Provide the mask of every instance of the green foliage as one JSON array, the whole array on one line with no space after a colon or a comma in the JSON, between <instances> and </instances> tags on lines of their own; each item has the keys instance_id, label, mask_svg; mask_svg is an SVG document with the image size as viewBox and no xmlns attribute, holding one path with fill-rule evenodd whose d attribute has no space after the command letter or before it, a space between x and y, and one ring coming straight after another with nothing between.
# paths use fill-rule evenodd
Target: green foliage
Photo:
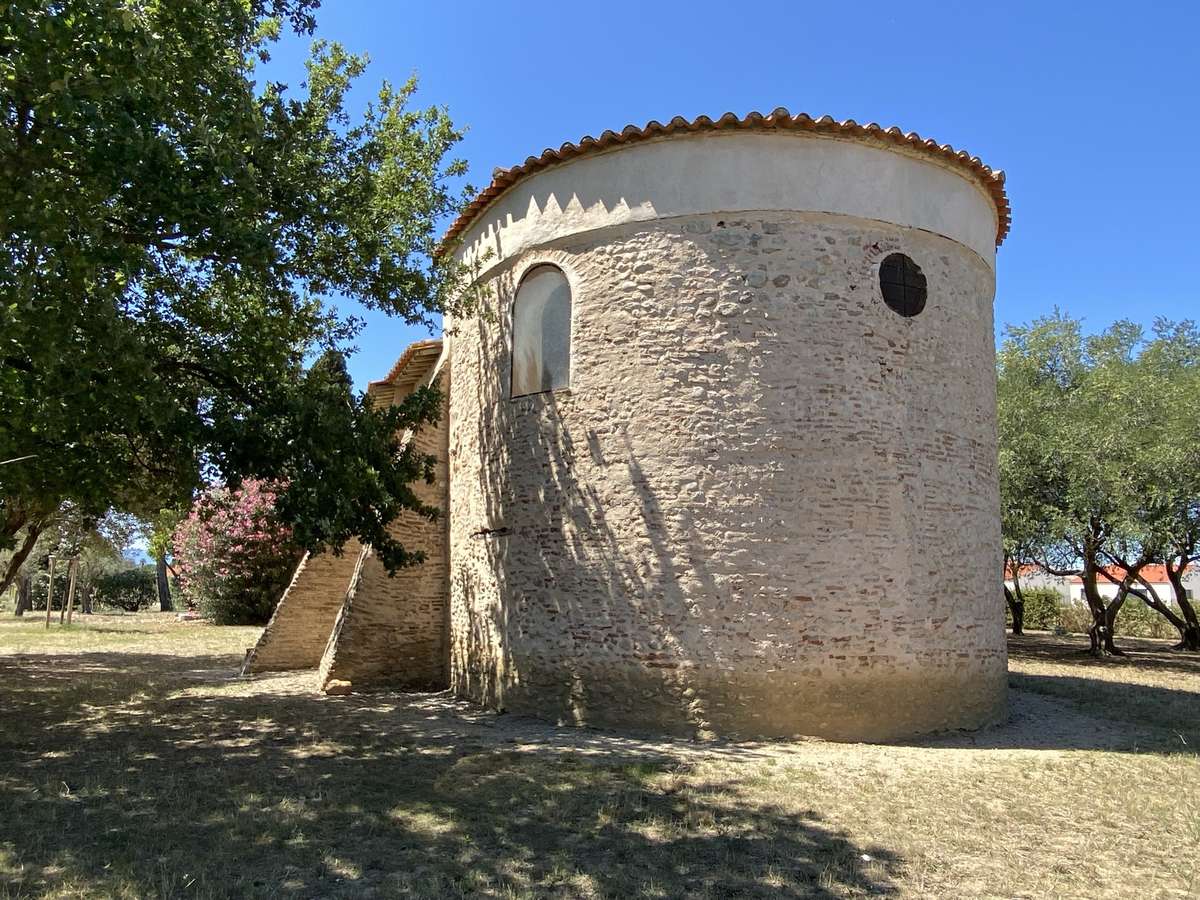
<instances>
[{"instance_id":1,"label":"green foliage","mask_svg":"<svg viewBox=\"0 0 1200 900\"><path fill-rule=\"evenodd\" d=\"M112 513L96 521L82 514L79 508L66 501L51 515L44 519L31 550L23 561L13 558L14 554L0 551L0 572L11 577L12 588L15 592L20 578L31 577L31 596L44 607L46 575L51 554L58 559L57 576L65 579L69 559L77 559L77 604L82 606L93 591L96 581L102 574L127 568L129 563L122 557L132 540L135 524L128 516ZM56 604L64 598L65 592L55 592Z\"/></svg>"},{"instance_id":2,"label":"green foliage","mask_svg":"<svg viewBox=\"0 0 1200 900\"><path fill-rule=\"evenodd\" d=\"M304 361L345 347L360 325L321 300L336 294L411 322L426 322L446 308L457 273L432 258L439 225L461 202L447 186L464 168L447 156L460 137L442 108L409 109L416 85L384 86L357 123L345 110L347 94L367 63L334 44L316 41L300 94L256 72L285 23L302 36L313 32L315 0L213 0L203 3L130 3L125 0L19 0L0 5L0 218L0 461L21 460L0 466L0 546L9 545L23 526L51 514L66 499L93 519L113 507L143 514L187 505L203 479L264 476L285 484L281 507L306 547L316 550L355 535L376 544L390 568L413 561L385 532L398 510L416 507L406 485L423 471L422 460L396 452L394 429L419 426L437 410L435 391L398 411L373 411L330 366L306 373Z\"/></svg>"},{"instance_id":3,"label":"green foliage","mask_svg":"<svg viewBox=\"0 0 1200 900\"><path fill-rule=\"evenodd\" d=\"M30 586L30 597L32 609L45 611L50 580L48 569L34 576ZM67 601L69 586L69 577L66 564L58 564L55 571L52 609L57 610L64 609ZM79 598L77 594L77 603Z\"/></svg>"},{"instance_id":4,"label":"green foliage","mask_svg":"<svg viewBox=\"0 0 1200 900\"><path fill-rule=\"evenodd\" d=\"M1200 333L1192 322L1157 321L1149 334L1137 324L1122 320L1099 334L1085 336L1080 321L1057 312L1026 326L1009 328L998 356L998 405L1002 517L1006 562L1040 561L1059 573L1096 573L1104 566L1137 566L1145 562L1192 558L1200 549ZM1111 619L1110 602L1095 592L1091 598L1092 616ZM1135 601L1130 599L1119 615L1126 616Z\"/></svg>"},{"instance_id":5,"label":"green foliage","mask_svg":"<svg viewBox=\"0 0 1200 900\"><path fill-rule=\"evenodd\" d=\"M1047 630L1053 631L1060 623L1060 606L1062 598L1059 592L1053 588L1047 587L1036 587L1023 590L1023 596L1025 601L1024 610L1024 625L1026 629Z\"/></svg>"},{"instance_id":6,"label":"green foliage","mask_svg":"<svg viewBox=\"0 0 1200 900\"><path fill-rule=\"evenodd\" d=\"M101 605L121 609L128 612L133 612L157 606L158 601L155 569L148 565L105 574L98 578L96 584L95 601Z\"/></svg>"},{"instance_id":7,"label":"green foliage","mask_svg":"<svg viewBox=\"0 0 1200 900\"><path fill-rule=\"evenodd\" d=\"M354 393L342 354L330 351L321 356L303 376L300 389L291 396L286 416L277 417L258 409L247 410L238 423L228 459L238 470L255 466L265 480L276 486L275 509L280 521L290 529L292 543L308 550L326 545L337 549L353 537L372 546L381 562L391 570L421 561L423 555L407 550L394 540L386 528L403 509L410 509L432 518L439 511L420 502L410 485L416 480L433 481L434 458L418 451L413 442L400 443L404 432L438 420L443 397L437 387L420 388L396 406L377 407L364 395ZM295 465L300 459L306 468L299 473Z\"/></svg>"},{"instance_id":8,"label":"green foliage","mask_svg":"<svg viewBox=\"0 0 1200 900\"><path fill-rule=\"evenodd\" d=\"M1023 625L1026 630L1039 630L1052 631L1063 625L1065 610L1069 605L1058 591L1051 587L1024 588L1022 594L1024 601L1024 614ZM1005 602L1006 623L1011 626L1011 611Z\"/></svg>"},{"instance_id":9,"label":"green foliage","mask_svg":"<svg viewBox=\"0 0 1200 900\"><path fill-rule=\"evenodd\" d=\"M1129 636L1166 639L1179 638L1178 632L1165 617L1138 599L1131 597L1123 604L1116 621L1116 634ZM1172 604L1168 604L1178 615L1179 609Z\"/></svg>"},{"instance_id":10,"label":"green foliage","mask_svg":"<svg viewBox=\"0 0 1200 900\"><path fill-rule=\"evenodd\" d=\"M1092 616L1084 602L1077 602L1065 603L1060 607L1058 627L1068 634L1085 634L1093 624Z\"/></svg>"},{"instance_id":11,"label":"green foliage","mask_svg":"<svg viewBox=\"0 0 1200 900\"><path fill-rule=\"evenodd\" d=\"M171 546L172 536L183 516L178 509L161 509L140 523L140 530L145 539L147 553L152 559L167 558L171 553Z\"/></svg>"},{"instance_id":12,"label":"green foliage","mask_svg":"<svg viewBox=\"0 0 1200 900\"><path fill-rule=\"evenodd\" d=\"M1054 588L1033 588L1025 590L1024 626L1026 630L1062 631L1067 633L1085 634L1093 623L1093 617L1083 601L1066 601ZM1130 598L1122 606L1115 622L1115 635L1122 636L1168 639L1178 638L1178 633L1165 617L1135 598ZM1006 603L1006 622L1011 626L1011 616Z\"/></svg>"},{"instance_id":13,"label":"green foliage","mask_svg":"<svg viewBox=\"0 0 1200 900\"><path fill-rule=\"evenodd\" d=\"M241 592L217 590L200 594L196 599L196 608L203 617L215 625L263 625L268 621L281 595L282 588L286 586L286 581L275 579L247 583Z\"/></svg>"}]
</instances>

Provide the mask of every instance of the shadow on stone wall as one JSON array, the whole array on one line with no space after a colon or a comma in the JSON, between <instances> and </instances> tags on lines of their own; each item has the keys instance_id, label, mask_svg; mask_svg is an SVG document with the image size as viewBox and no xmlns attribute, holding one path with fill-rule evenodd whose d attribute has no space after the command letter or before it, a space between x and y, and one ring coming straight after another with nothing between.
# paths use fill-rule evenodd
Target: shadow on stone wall
<instances>
[{"instance_id":1,"label":"shadow on stone wall","mask_svg":"<svg viewBox=\"0 0 1200 900\"><path fill-rule=\"evenodd\" d=\"M982 500L951 515L961 493L994 472L994 449L979 426L965 434L927 414L944 396L912 397L903 369L916 358L929 385L976 384L948 373L940 354L963 367L955 331L920 334L871 299L872 254L896 243L895 228L811 229L807 244L789 248L778 224L713 215L628 241L641 225L597 234L563 248L543 248L536 261L562 264L584 283L575 317L573 390L508 400L510 316L519 269L497 274L487 316L461 324L467 337L453 346L459 411L450 440L462 449L451 480L455 497L470 496L469 526L456 505L452 592L477 614L451 626L462 641L451 682L467 695L499 707L586 724L663 727L683 734L814 734L837 738L878 739L994 720L1004 709L1003 623L976 614L975 584L999 556ZM964 262L954 289L974 300L971 311L932 304L926 322L979 321L987 302L971 286L985 276ZM927 589L929 583L966 571L971 584L956 595ZM969 334L990 352L991 328L980 326ZM766 265L757 248L793 255ZM778 343L772 330L785 327L803 337ZM831 255L840 234L847 271Z\"/></svg>"},{"instance_id":2,"label":"shadow on stone wall","mask_svg":"<svg viewBox=\"0 0 1200 900\"><path fill-rule=\"evenodd\" d=\"M477 382L466 387L481 399L475 439L482 455L481 478L469 487L483 500L487 533L472 536L474 566L495 576L496 592L466 576L458 560L453 562L453 589L488 620L473 620L465 627L475 672L457 671L455 684L469 684L465 694L499 706L576 723L605 723L614 707L637 704L640 712L618 717L623 725L683 718L691 726L674 730L701 735L707 722L706 689L695 674L719 671L717 656L699 625L685 634L673 625L692 617L685 581L708 594L720 590L708 565L710 554L691 525L689 509L677 505L672 524L626 433L618 428L601 436L589 429L582 447L562 423L569 394L546 393L509 401L507 353L489 357L489 347L508 344L508 317L504 314L479 319L480 344L459 351L478 354L471 367ZM593 470L605 470L605 481L632 487L637 509L623 511L619 528L596 486L578 477L579 461L585 456ZM606 651L618 648L621 662L638 659L642 677L634 682L616 668L604 670ZM536 642L554 639L546 632L528 637L520 618L533 607L537 626L559 631L558 643L539 649ZM495 309L510 310L515 288L510 273L496 279ZM520 484L514 476L514 460L524 470L541 472L540 484ZM506 672L507 689L488 680L487 670ZM651 551L642 557L630 553L635 537ZM538 587L515 588L505 580L515 570L525 585ZM671 534L688 535L689 546L673 545ZM518 682L527 696L515 697L512 682ZM458 366L454 378L465 380L466 372ZM637 627L630 628L632 606ZM455 476L470 475L464 467Z\"/></svg>"}]
</instances>

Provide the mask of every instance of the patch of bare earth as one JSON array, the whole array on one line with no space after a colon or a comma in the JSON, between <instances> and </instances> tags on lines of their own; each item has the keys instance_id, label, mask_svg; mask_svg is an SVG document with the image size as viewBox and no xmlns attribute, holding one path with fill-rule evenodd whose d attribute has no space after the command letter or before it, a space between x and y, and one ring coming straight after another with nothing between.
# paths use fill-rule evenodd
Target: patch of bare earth
<instances>
[{"instance_id":1,"label":"patch of bare earth","mask_svg":"<svg viewBox=\"0 0 1200 900\"><path fill-rule=\"evenodd\" d=\"M1168 652L1162 642L1130 641L1127 660L1096 662L1078 652L1080 639L1037 635L1013 640L1011 717L994 728L889 746L825 743L690 743L572 729L487 713L443 695L315 696L311 673L238 678L236 666L258 632L179 623L169 616L89 617L71 632L20 619L0 622L0 897L535 897L838 897L872 895L928 897L1200 897L1200 658Z\"/></svg>"}]
</instances>

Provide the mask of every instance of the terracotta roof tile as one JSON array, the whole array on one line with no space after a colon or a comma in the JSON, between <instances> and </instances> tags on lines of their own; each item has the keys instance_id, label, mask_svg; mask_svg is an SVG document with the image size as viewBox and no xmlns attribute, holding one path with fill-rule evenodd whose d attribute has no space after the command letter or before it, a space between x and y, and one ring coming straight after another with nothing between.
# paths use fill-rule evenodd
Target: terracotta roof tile
<instances>
[{"instance_id":1,"label":"terracotta roof tile","mask_svg":"<svg viewBox=\"0 0 1200 900\"><path fill-rule=\"evenodd\" d=\"M1022 578L1029 576L1034 576L1043 574L1043 570L1038 566L1030 564L1022 564L1017 571ZM1013 568L1011 564L1005 568L1004 575L1004 580L1011 580L1013 575Z\"/></svg>"},{"instance_id":2,"label":"terracotta roof tile","mask_svg":"<svg viewBox=\"0 0 1200 900\"><path fill-rule=\"evenodd\" d=\"M523 163L508 169L496 168L491 184L472 201L449 228L442 242L442 248L447 248L465 231L478 215L506 190L528 175L579 156L618 146L681 133L726 130L795 130L875 141L910 147L938 160L956 165L974 177L992 198L998 212L997 247L1001 244L1010 229L1011 211L1005 188L1004 171L992 169L975 156L912 132L906 133L897 127L885 128L875 123L861 125L851 119L839 122L828 115L815 119L803 113L793 116L782 106L768 115L752 112L741 118L732 113L726 113L715 121L703 115L691 121L676 116L665 125L653 120L642 126L628 125L619 133L605 130L598 139L587 135L577 143L565 143L557 149L547 148L540 156L527 158Z\"/></svg>"},{"instance_id":3,"label":"terracotta roof tile","mask_svg":"<svg viewBox=\"0 0 1200 900\"><path fill-rule=\"evenodd\" d=\"M430 359L435 360L440 353L442 345L441 339L430 339L415 342L408 346L384 378L370 382L370 386L379 386L391 384L395 381L415 362L419 360L429 361Z\"/></svg>"},{"instance_id":4,"label":"terracotta roof tile","mask_svg":"<svg viewBox=\"0 0 1200 900\"><path fill-rule=\"evenodd\" d=\"M1165 566L1160 564L1149 564L1140 569L1140 575L1153 584L1169 584ZM1045 571L1035 565L1022 565L1019 570L1021 577L1043 575ZM1107 566L1103 569L1119 581L1125 577L1126 570L1118 566ZM1081 583L1082 579L1076 575L1064 576L1065 581L1072 583ZM1004 571L1004 580L1011 580L1012 571L1011 566ZM1112 584L1108 579L1101 575L1098 580L1100 584Z\"/></svg>"},{"instance_id":5,"label":"terracotta roof tile","mask_svg":"<svg viewBox=\"0 0 1200 900\"><path fill-rule=\"evenodd\" d=\"M1141 569L1140 574L1145 580L1153 584L1169 584L1165 566L1160 564L1150 564ZM1103 569L1110 575L1118 580L1122 580L1126 574L1126 570L1118 566L1107 566ZM1101 574L1098 579L1098 583L1102 585L1113 583ZM1068 576L1068 581L1081 584L1082 580L1079 576Z\"/></svg>"}]
</instances>

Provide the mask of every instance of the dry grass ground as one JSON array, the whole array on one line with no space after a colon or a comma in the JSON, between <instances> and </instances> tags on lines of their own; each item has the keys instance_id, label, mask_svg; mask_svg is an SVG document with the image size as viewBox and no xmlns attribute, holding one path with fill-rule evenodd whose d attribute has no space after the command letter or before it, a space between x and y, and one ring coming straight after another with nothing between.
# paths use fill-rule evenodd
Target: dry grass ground
<instances>
[{"instance_id":1,"label":"dry grass ground","mask_svg":"<svg viewBox=\"0 0 1200 900\"><path fill-rule=\"evenodd\" d=\"M645 896L1200 897L1200 659L1167 652L1163 643L1127 639L1129 661L1095 663L1078 654L1079 639L1030 636L1012 643L1012 716L997 728L898 745L694 743L642 740L488 715L441 695L313 696L305 674L239 680L233 674L256 629L220 629L148 615L86 618L70 632L10 618L0 623L0 897L268 897Z\"/></svg>"}]
</instances>

